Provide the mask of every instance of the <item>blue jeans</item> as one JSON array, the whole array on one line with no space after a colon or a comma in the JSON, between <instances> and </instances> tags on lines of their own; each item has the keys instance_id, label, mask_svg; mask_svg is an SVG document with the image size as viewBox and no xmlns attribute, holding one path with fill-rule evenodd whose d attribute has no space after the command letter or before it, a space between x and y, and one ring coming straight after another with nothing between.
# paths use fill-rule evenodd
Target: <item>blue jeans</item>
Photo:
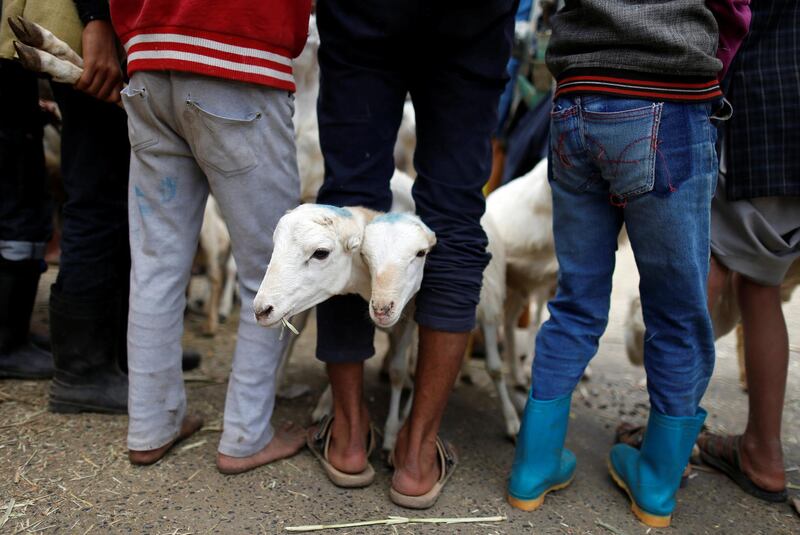
<instances>
[{"instance_id":1,"label":"blue jeans","mask_svg":"<svg viewBox=\"0 0 800 535\"><path fill-rule=\"evenodd\" d=\"M550 400L571 394L596 350L607 323L618 236L624 222L640 275L640 292L646 329L644 351L651 407L670 416L694 416L706 388L714 365L714 341L706 304L706 285L709 266L710 205L717 177L716 132L709 119L712 104L683 104L594 96L557 98L551 117L550 182L553 194L555 248L560 268L557 295L548 305L551 316L537 335L532 390L535 399Z\"/></svg>"}]
</instances>

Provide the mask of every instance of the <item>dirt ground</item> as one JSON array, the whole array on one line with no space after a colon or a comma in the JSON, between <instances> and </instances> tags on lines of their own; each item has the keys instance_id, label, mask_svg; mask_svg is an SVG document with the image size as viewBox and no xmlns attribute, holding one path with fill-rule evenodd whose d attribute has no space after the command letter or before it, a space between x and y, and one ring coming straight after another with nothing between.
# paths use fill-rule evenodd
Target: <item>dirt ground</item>
<instances>
[{"instance_id":1,"label":"dirt ground","mask_svg":"<svg viewBox=\"0 0 800 535\"><path fill-rule=\"evenodd\" d=\"M629 250L620 251L611 321L593 365L594 376L577 389L567 445L578 455L578 473L570 488L549 496L544 507L533 514L512 510L504 501L505 483L514 448L506 438L496 396L478 361L474 361L478 385L459 384L452 395L442 433L459 447L462 462L438 504L428 512L414 513L393 506L387 496L391 473L382 458L373 458L379 476L369 489L348 491L335 488L326 479L311 454L305 451L293 458L237 476L219 475L213 464L221 426L227 372L235 339L235 316L214 339L200 337L200 317L187 316L185 344L202 351L204 358L201 370L186 375L189 407L205 416L205 428L153 467L133 467L127 462L125 443L127 417L95 415L63 416L46 412L47 382L0 381L0 533L136 533L181 535L207 533L281 533L288 526L356 521L396 515L418 517L507 516L504 522L466 525L374 527L342 530L338 533L610 533L614 534L673 533L800 533L800 519L788 504L766 505L745 494L723 476L700 469L679 496L676 514L670 530L649 530L632 518L626 497L615 488L606 471L605 460L617 420L644 421L648 409L642 369L632 367L624 355L622 325L629 297L636 292L637 276ZM738 384L733 336L718 342L718 364L704 404L710 413L708 424L716 430L739 431L744 427L747 399ZM786 308L792 346L784 428L787 475L793 495L800 489L800 423L800 292ZM292 401L279 401L274 420L305 421L325 382L322 366L313 359L314 335L312 324L300 338L290 370L291 380L311 385L312 393ZM374 419L382 422L388 403L388 386L379 380L375 358L367 375L367 391ZM47 289L56 269L51 268L42 283L35 317L41 323L46 315ZM387 345L382 337L378 345L380 353Z\"/></svg>"}]
</instances>

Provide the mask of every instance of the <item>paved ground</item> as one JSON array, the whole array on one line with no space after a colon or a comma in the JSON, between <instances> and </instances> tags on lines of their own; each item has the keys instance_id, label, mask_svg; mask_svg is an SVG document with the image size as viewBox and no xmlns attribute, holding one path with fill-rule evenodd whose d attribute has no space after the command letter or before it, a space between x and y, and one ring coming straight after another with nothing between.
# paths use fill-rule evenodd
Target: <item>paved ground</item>
<instances>
[{"instance_id":1,"label":"paved ground","mask_svg":"<svg viewBox=\"0 0 800 535\"><path fill-rule=\"evenodd\" d=\"M387 496L390 472L377 457L378 477L371 489L342 491L329 484L309 453L238 476L220 476L213 464L221 424L226 376L235 337L230 321L215 339L199 338L199 318L188 318L186 342L206 355L200 372L187 377L188 403L206 417L206 428L154 467L134 468L127 463L124 441L127 418L95 415L63 416L46 413L46 382L0 381L0 533L277 533L292 525L341 522L410 514L392 505ZM496 399L485 378L477 386L459 385L451 399L443 432L460 447L462 463L436 508L417 516L468 516L507 515L507 521L496 524L396 527L397 533L648 533L647 529L632 518L625 497L612 485L605 468L605 459L618 418L644 421L647 399L642 385L643 371L630 366L623 354L622 321L629 296L636 291L636 274L629 251L621 251L611 323L594 365L594 377L575 394L568 446L574 450L579 462L577 478L571 488L547 498L546 506L531 515L510 509L503 501L504 486L514 447L504 436ZM800 533L800 519L787 504L767 506L748 496L722 476L700 470L681 493L673 528L662 533ZM746 412L746 397L738 385L732 337L720 341L718 365L705 404L710 413L709 424L716 429L740 431ZM794 485L800 484L800 424L800 296L786 307L793 346L784 430L787 470ZM324 383L322 367L312 359L313 333L311 329L302 336L291 369L291 379L312 385L315 394L279 404L275 418L304 421ZM372 362L366 387L376 420L384 416L389 394ZM352 529L345 533L387 533L390 527ZM42 319L47 287L43 281L37 316Z\"/></svg>"}]
</instances>

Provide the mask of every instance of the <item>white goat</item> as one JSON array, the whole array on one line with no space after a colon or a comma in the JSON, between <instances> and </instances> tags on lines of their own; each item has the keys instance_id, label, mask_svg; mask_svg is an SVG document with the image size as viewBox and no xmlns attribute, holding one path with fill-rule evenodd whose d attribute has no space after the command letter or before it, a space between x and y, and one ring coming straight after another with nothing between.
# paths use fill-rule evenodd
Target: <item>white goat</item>
<instances>
[{"instance_id":1,"label":"white goat","mask_svg":"<svg viewBox=\"0 0 800 535\"><path fill-rule=\"evenodd\" d=\"M721 338L736 329L737 339L736 346L740 385L747 391L747 384L744 354L744 343L738 294L738 274L728 273L717 301L712 308L710 312L715 339ZM631 363L640 366L644 364L644 342L645 328L640 297L636 295L631 298L624 328L626 353ZM800 259L792 264L781 286L781 297L783 302L788 302L796 288L800 285Z\"/></svg>"},{"instance_id":2,"label":"white goat","mask_svg":"<svg viewBox=\"0 0 800 535\"><path fill-rule=\"evenodd\" d=\"M519 417L510 397L503 370L503 362L499 352L498 332L503 323L507 287L506 282L506 267L507 263L504 245L498 230L491 216L486 215L480 220L488 239L487 251L493 255L483 274L480 299L476 312L478 325L484 337L487 372L494 383L500 401L506 428L508 438L515 439L520 427Z\"/></svg>"},{"instance_id":3,"label":"white goat","mask_svg":"<svg viewBox=\"0 0 800 535\"><path fill-rule=\"evenodd\" d=\"M414 212L415 207L411 191L413 184L413 179L403 172L396 169L390 181L390 187L393 195L392 212ZM278 373L278 396L284 399L293 399L307 393L310 389L309 385L296 383L287 384L286 377L290 360L298 337L292 337L285 348L281 359L281 363ZM399 328L389 330L390 346L384 360L384 366L388 372L392 356L397 348L409 347ZM312 418L317 422L329 412L331 397L330 391L326 389L323 393L316 407L312 413ZM312 309L308 309L297 314L291 318L292 325L300 332L304 329ZM411 345L411 351L415 351L415 346Z\"/></svg>"},{"instance_id":4,"label":"white goat","mask_svg":"<svg viewBox=\"0 0 800 535\"><path fill-rule=\"evenodd\" d=\"M412 101L407 99L404 105L402 118L394 150L394 159L396 167L412 177L416 175L413 158L417 140L416 137L416 129L415 112Z\"/></svg>"},{"instance_id":5,"label":"white goat","mask_svg":"<svg viewBox=\"0 0 800 535\"><path fill-rule=\"evenodd\" d=\"M546 302L554 295L557 284L558 263L556 259L552 225L552 198L547 176L547 160L542 160L533 170L494 191L487 199L486 218L491 220L504 250L506 271L506 289L504 317L505 360L516 386L525 387L529 384L533 353L533 341L541 321ZM518 360L514 337L516 323L528 299L532 301L536 308L531 322L529 343L524 361Z\"/></svg>"},{"instance_id":6,"label":"white goat","mask_svg":"<svg viewBox=\"0 0 800 535\"><path fill-rule=\"evenodd\" d=\"M218 329L220 317L227 318L232 310L234 296L236 276L236 266L232 255L230 235L222 217L218 204L213 196L209 195L205 206L198 246L194 262L195 267L202 268L208 281L208 293L199 298L193 296L195 291L191 282L189 288L190 302L199 301L203 302L203 311L206 316L206 320L203 327L203 333L208 336L214 336Z\"/></svg>"},{"instance_id":7,"label":"white goat","mask_svg":"<svg viewBox=\"0 0 800 535\"><path fill-rule=\"evenodd\" d=\"M384 447L392 446L401 422L399 403L408 363L407 355L415 326L405 308L419 288L422 279L425 257L435 243L435 235L413 214L380 214L361 208L346 209L307 204L287 213L279 222L275 232L273 256L254 303L257 319L262 325L272 326L335 295L357 293L369 301L371 318L379 327L399 330L399 341L392 350L392 368L399 379L393 382L391 407L384 438ZM325 392L316 411L329 411L330 392Z\"/></svg>"},{"instance_id":8,"label":"white goat","mask_svg":"<svg viewBox=\"0 0 800 535\"><path fill-rule=\"evenodd\" d=\"M309 22L309 35L302 53L294 62L293 68L296 84L294 121L298 168L301 184L301 201L305 203L313 203L324 180L324 162L320 147L316 105L319 88L319 69L317 58L320 41L315 16L311 15Z\"/></svg>"}]
</instances>

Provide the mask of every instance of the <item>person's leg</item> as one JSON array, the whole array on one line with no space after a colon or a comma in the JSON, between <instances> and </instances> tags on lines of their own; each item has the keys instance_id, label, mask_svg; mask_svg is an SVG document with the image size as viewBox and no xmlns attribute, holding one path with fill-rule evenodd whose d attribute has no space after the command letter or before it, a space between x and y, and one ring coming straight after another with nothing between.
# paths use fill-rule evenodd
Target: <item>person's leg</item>
<instances>
[{"instance_id":1,"label":"person's leg","mask_svg":"<svg viewBox=\"0 0 800 535\"><path fill-rule=\"evenodd\" d=\"M186 107L174 108L171 100L172 84L168 73L139 73L134 74L122 97L128 114L131 146L129 221L132 263L130 306L128 322L129 416L128 443L130 461L136 464L148 464L157 461L174 442L199 428L201 421L186 415L186 401L181 368L181 342L185 304L185 290L190 276L191 264L196 251L208 184L184 139L178 135L174 119Z\"/></svg>"},{"instance_id":2,"label":"person's leg","mask_svg":"<svg viewBox=\"0 0 800 535\"><path fill-rule=\"evenodd\" d=\"M417 213L437 236L437 244L427 259L421 290L417 296L415 318L419 325L419 353L412 410L398 435L394 453L395 472L391 486L395 492L407 496L421 496L431 490L446 467L439 467L436 440L449 395L460 369L469 334L475 324L475 311L479 298L483 271L489 259L486 249L486 236L480 224L485 207L482 187L489 178L491 163L490 137L497 120L497 104L503 88L513 26L513 3L496 2L463 11L464 21L452 19L444 12L433 15L411 54L414 59L409 67L410 90L415 109L418 141L414 161L418 174L413 189ZM438 49L440 54L430 56L429 49Z\"/></svg>"},{"instance_id":3,"label":"person's leg","mask_svg":"<svg viewBox=\"0 0 800 535\"><path fill-rule=\"evenodd\" d=\"M668 527L676 503L675 496L694 443L707 414L699 405L711 375L714 363L714 339L708 311L707 287L709 272L710 236L710 208L717 175L717 162L714 146L715 134L708 118L709 105L640 103L627 111L610 102L601 110L604 114L598 121L605 123L609 113L618 113L630 119L637 115L644 121L649 114L653 123L646 129L656 134L642 138L640 168L647 162L647 187L626 199L624 211L626 227L640 275L640 291L645 327L644 355L651 406L649 420L640 451L625 444L616 444L610 452L609 467L613 479L630 494L634 514L643 522L654 527ZM628 174L622 173L619 182L611 181L612 190L623 183ZM634 148L628 155L629 160L638 160Z\"/></svg>"},{"instance_id":4,"label":"person's leg","mask_svg":"<svg viewBox=\"0 0 800 535\"><path fill-rule=\"evenodd\" d=\"M732 274L724 265L715 258L712 253L710 260L710 266L707 284L707 301L709 312L711 311L718 300L724 288Z\"/></svg>"},{"instance_id":5,"label":"person's leg","mask_svg":"<svg viewBox=\"0 0 800 535\"><path fill-rule=\"evenodd\" d=\"M50 310L51 335L56 371L50 390L50 410L56 412L94 411L124 413L127 408L127 379L120 369L118 361L125 359L128 290L130 263L127 217L127 192L130 148L125 113L117 107L97 100L61 84L53 84L53 90L63 115L62 138L62 171L65 194L59 273L51 291Z\"/></svg>"},{"instance_id":6,"label":"person's leg","mask_svg":"<svg viewBox=\"0 0 800 535\"><path fill-rule=\"evenodd\" d=\"M568 426L571 396L587 365L597 352L599 340L607 325L617 242L622 223L622 210L609 202L608 184L602 180L597 166L592 163L580 134L579 99L560 99L555 102L551 130L551 154L549 169L553 200L553 227L556 255L559 265L557 295L547 304L551 315L538 332L532 372L532 386L523 417L508 489L508 500L515 507L529 511L540 507L547 493L567 486L575 472L576 458L564 445Z\"/></svg>"},{"instance_id":7,"label":"person's leg","mask_svg":"<svg viewBox=\"0 0 800 535\"><path fill-rule=\"evenodd\" d=\"M272 232L281 216L298 204L300 195L292 123L293 97L284 91L255 85L209 78L197 75L172 73L173 105L189 109L177 120L209 183L230 234L233 253L236 262L242 303L235 349L225 405L223 432L220 439L217 465L224 473L238 473L295 453L303 446L304 430L294 427L273 429L271 421L275 403L276 374L287 339L281 340L279 329L266 329L257 324L252 305L272 253Z\"/></svg>"},{"instance_id":8,"label":"person's leg","mask_svg":"<svg viewBox=\"0 0 800 535\"><path fill-rule=\"evenodd\" d=\"M661 112L651 190L628 200L624 210L625 223L640 276L640 290L645 327L645 365L652 408L663 414L678 417L693 417L696 412L713 370L714 360L714 339L708 311L708 292L710 248L710 209L717 173L713 126L709 123L707 105L683 105L664 103Z\"/></svg>"},{"instance_id":9,"label":"person's leg","mask_svg":"<svg viewBox=\"0 0 800 535\"><path fill-rule=\"evenodd\" d=\"M14 61L0 59L0 170L0 377L35 378L49 378L53 372L52 355L31 343L29 327L40 275L46 266L43 261L46 243L52 231L51 203L48 195L42 146L42 115L39 109L37 77Z\"/></svg>"},{"instance_id":10,"label":"person's leg","mask_svg":"<svg viewBox=\"0 0 800 535\"><path fill-rule=\"evenodd\" d=\"M321 42L319 57L321 78L318 105L320 143L325 160L325 181L319 193L317 203L341 206L361 206L387 212L391 206L389 182L394 170L393 147L401 120L406 88L402 80L394 70L396 61L389 53L380 31L370 27L371 23L332 0L318 5L317 18ZM363 361L373 355L374 328L367 313L367 304L360 296L337 296L317 306L317 358L325 362L333 393L333 415L329 461L335 468L348 473L360 473L367 464L366 442L369 426L368 412L362 396Z\"/></svg>"},{"instance_id":11,"label":"person's leg","mask_svg":"<svg viewBox=\"0 0 800 535\"><path fill-rule=\"evenodd\" d=\"M764 286L742 276L739 288L739 301L744 331L745 353L749 408L747 426L741 441L741 456L742 470L756 485L769 491L779 491L785 488L785 477L781 439L781 427L789 357L788 334L782 310L780 286Z\"/></svg>"}]
</instances>

